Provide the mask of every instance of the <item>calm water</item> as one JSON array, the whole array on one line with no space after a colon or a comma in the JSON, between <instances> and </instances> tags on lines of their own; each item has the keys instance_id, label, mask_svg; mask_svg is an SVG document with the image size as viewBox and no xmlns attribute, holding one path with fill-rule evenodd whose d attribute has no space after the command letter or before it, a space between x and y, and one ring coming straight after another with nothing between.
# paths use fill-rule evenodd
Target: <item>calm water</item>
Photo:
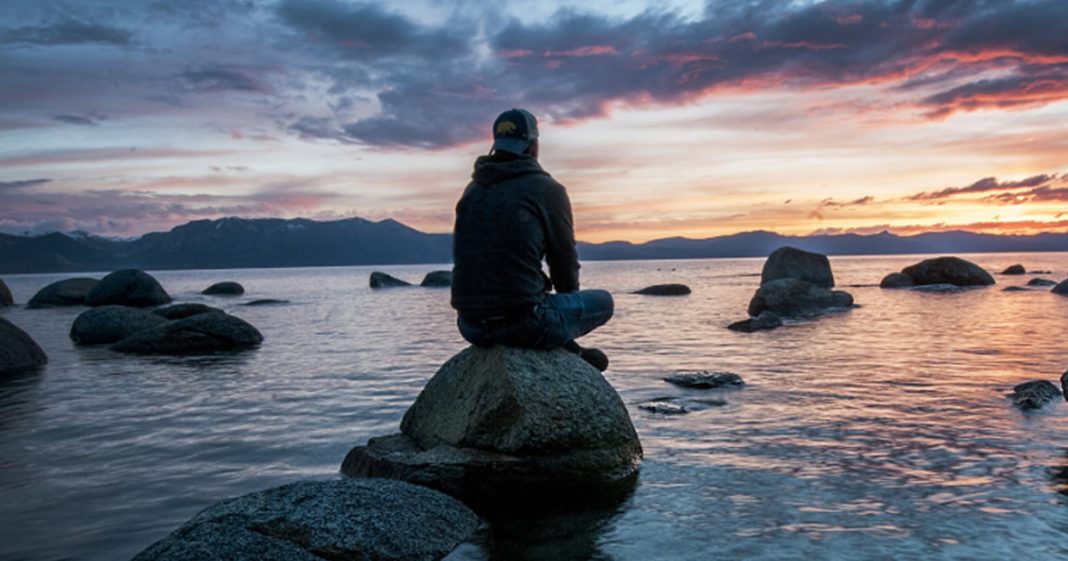
<instances>
[{"instance_id":1,"label":"calm water","mask_svg":"<svg viewBox=\"0 0 1068 561\"><path fill-rule=\"evenodd\" d=\"M606 376L626 401L646 451L639 487L616 515L599 521L577 536L490 554L473 545L453 557L472 559L513 556L582 559L1065 559L1068 550L1068 403L1027 415L1010 407L1003 394L1014 384L1035 378L1055 381L1068 366L1068 299L1047 291L1001 292L1032 277L999 277L997 287L948 294L884 291L870 285L919 257L832 257L837 283L852 292L861 308L767 333L737 334L724 326L743 317L762 259L588 263L583 270L584 286L609 288L618 298L614 321L585 340L607 351L613 363ZM396 430L403 412L439 365L466 346L455 331L447 290L415 288L373 292L366 286L371 267L309 269L155 272L176 301L208 302L256 324L266 337L263 348L231 357L145 358L118 355L102 348L75 348L66 334L80 309L3 309L2 315L31 333L52 359L44 371L0 383L0 560L119 560L129 558L214 501L300 479L334 477L348 448ZM703 392L669 387L660 377L674 372L705 369L738 372L748 383L744 390ZM1068 254L972 255L968 257L993 272L1014 263L1055 272L1046 278L1063 280L1068 270ZM672 396L687 400L716 396L729 403L679 416L657 416L636 408L644 400ZM71 275L22 275L3 278L21 304L47 283ZM656 298L625 294L644 285L683 282L694 289L688 298ZM201 297L198 291L220 280L237 280L247 288L244 298ZM414 282L435 266L398 266L383 269ZM242 307L240 303L259 298L288 299L288 306Z\"/></svg>"}]
</instances>

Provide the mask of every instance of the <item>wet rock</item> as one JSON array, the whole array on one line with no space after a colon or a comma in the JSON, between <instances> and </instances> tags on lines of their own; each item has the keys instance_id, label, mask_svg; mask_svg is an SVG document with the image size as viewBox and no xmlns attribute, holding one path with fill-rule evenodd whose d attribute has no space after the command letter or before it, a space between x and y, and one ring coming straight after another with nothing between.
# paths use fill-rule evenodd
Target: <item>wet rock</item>
<instances>
[{"instance_id":1,"label":"wet rock","mask_svg":"<svg viewBox=\"0 0 1068 561\"><path fill-rule=\"evenodd\" d=\"M141 270L135 269L126 269L113 272L104 277L89 293L86 298L86 304L90 306L99 306L111 304L138 307L148 307L169 303L171 298L155 278Z\"/></svg>"},{"instance_id":2,"label":"wet rock","mask_svg":"<svg viewBox=\"0 0 1068 561\"><path fill-rule=\"evenodd\" d=\"M961 286L950 284L930 284L928 285L923 285L907 287L907 290L918 292L944 293L953 292L960 292L964 290Z\"/></svg>"},{"instance_id":3,"label":"wet rock","mask_svg":"<svg viewBox=\"0 0 1068 561\"><path fill-rule=\"evenodd\" d=\"M369 282L370 288L375 289L412 286L411 284L405 281L401 280L382 272L375 271L371 273Z\"/></svg>"},{"instance_id":4,"label":"wet rock","mask_svg":"<svg viewBox=\"0 0 1068 561\"><path fill-rule=\"evenodd\" d=\"M125 306L107 305L87 310L79 315L74 321L69 334L71 339L79 345L93 345L114 343L136 333L165 323L168 320L152 312Z\"/></svg>"},{"instance_id":5,"label":"wet rock","mask_svg":"<svg viewBox=\"0 0 1068 561\"><path fill-rule=\"evenodd\" d=\"M567 350L542 351L499 346L491 348L468 347L439 369L404 416L399 434L373 439L349 452L341 470L351 477L384 477L400 479L442 490L479 509L494 510L536 505L575 503L612 496L632 489L643 451L623 401L597 370Z\"/></svg>"},{"instance_id":6,"label":"wet rock","mask_svg":"<svg viewBox=\"0 0 1068 561\"><path fill-rule=\"evenodd\" d=\"M880 283L880 288L887 288L891 289L896 288L914 287L914 283L911 277L903 273L897 272L895 273L891 273L885 276Z\"/></svg>"},{"instance_id":7,"label":"wet rock","mask_svg":"<svg viewBox=\"0 0 1068 561\"><path fill-rule=\"evenodd\" d=\"M1060 399L1062 394L1053 383L1043 380L1025 382L1014 386L1013 393L1009 395L1014 405L1024 410L1031 410L1040 408L1049 403ZM1062 376L1062 384L1065 383Z\"/></svg>"},{"instance_id":8,"label":"wet rock","mask_svg":"<svg viewBox=\"0 0 1068 561\"><path fill-rule=\"evenodd\" d=\"M661 398L638 404L638 408L642 410L653 414L670 416L677 415L682 415L689 412L685 405L673 402L671 398Z\"/></svg>"},{"instance_id":9,"label":"wet rock","mask_svg":"<svg viewBox=\"0 0 1068 561\"><path fill-rule=\"evenodd\" d=\"M91 290L100 282L96 279L90 278L72 278L51 283L40 290L27 302L27 308L42 308L86 305L86 299Z\"/></svg>"},{"instance_id":10,"label":"wet rock","mask_svg":"<svg viewBox=\"0 0 1068 561\"><path fill-rule=\"evenodd\" d=\"M181 355L243 350L258 346L263 340L263 336L256 328L239 318L222 313L207 313L165 323L153 328L141 331L121 340L113 345L111 349L120 352L147 355Z\"/></svg>"},{"instance_id":11,"label":"wet rock","mask_svg":"<svg viewBox=\"0 0 1068 561\"><path fill-rule=\"evenodd\" d=\"M1015 264L1008 267L1000 273L1003 275L1021 275L1026 274L1026 270L1023 265L1019 264Z\"/></svg>"},{"instance_id":12,"label":"wet rock","mask_svg":"<svg viewBox=\"0 0 1068 561\"><path fill-rule=\"evenodd\" d=\"M433 271L426 274L420 284L423 287L437 287L444 288L451 287L452 281L452 270L443 270L441 271Z\"/></svg>"},{"instance_id":13,"label":"wet rock","mask_svg":"<svg viewBox=\"0 0 1068 561\"><path fill-rule=\"evenodd\" d=\"M1052 288L1051 292L1055 294L1064 295L1068 295L1068 280L1066 280L1061 282Z\"/></svg>"},{"instance_id":14,"label":"wet rock","mask_svg":"<svg viewBox=\"0 0 1068 561\"><path fill-rule=\"evenodd\" d=\"M1068 369L1061 375L1060 379L1062 394L1067 402L1068 400Z\"/></svg>"},{"instance_id":15,"label":"wet rock","mask_svg":"<svg viewBox=\"0 0 1068 561\"><path fill-rule=\"evenodd\" d=\"M213 284L201 292L201 294L206 295L237 296L245 293L244 287L239 283L232 281L225 281Z\"/></svg>"},{"instance_id":16,"label":"wet rock","mask_svg":"<svg viewBox=\"0 0 1068 561\"><path fill-rule=\"evenodd\" d=\"M1033 278L1028 281L1027 285L1030 286L1041 287L1056 286L1058 282L1047 279L1041 278Z\"/></svg>"},{"instance_id":17,"label":"wet rock","mask_svg":"<svg viewBox=\"0 0 1068 561\"><path fill-rule=\"evenodd\" d=\"M182 303L152 310L152 313L162 317L168 320L176 320L206 313L223 313L223 310L203 304L197 303Z\"/></svg>"},{"instance_id":18,"label":"wet rock","mask_svg":"<svg viewBox=\"0 0 1068 561\"><path fill-rule=\"evenodd\" d=\"M440 559L473 536L481 522L478 516L463 504L440 492L402 482L377 479L361 480L302 481L224 501L202 511L173 533L138 554L133 561L320 561L324 560L430 561Z\"/></svg>"},{"instance_id":19,"label":"wet rock","mask_svg":"<svg viewBox=\"0 0 1068 561\"><path fill-rule=\"evenodd\" d=\"M1027 288L1019 286L1010 286L1003 289L1004 292L1025 292L1029 291Z\"/></svg>"},{"instance_id":20,"label":"wet rock","mask_svg":"<svg viewBox=\"0 0 1068 561\"><path fill-rule=\"evenodd\" d=\"M659 284L646 287L634 292L634 294L661 296L679 296L691 294L691 290L687 285L681 284Z\"/></svg>"},{"instance_id":21,"label":"wet rock","mask_svg":"<svg viewBox=\"0 0 1068 561\"><path fill-rule=\"evenodd\" d=\"M287 300L269 299L258 299L242 304L245 306L255 306L276 305L280 305L287 304L291 301Z\"/></svg>"},{"instance_id":22,"label":"wet rock","mask_svg":"<svg viewBox=\"0 0 1068 561\"><path fill-rule=\"evenodd\" d=\"M3 317L0 317L0 375L6 375L39 368L47 363L48 358L39 345L24 331Z\"/></svg>"},{"instance_id":23,"label":"wet rock","mask_svg":"<svg viewBox=\"0 0 1068 561\"><path fill-rule=\"evenodd\" d=\"M714 372L702 371L691 373L682 373L664 377L663 380L676 386L698 389L709 389L725 387L742 387L745 383L739 375L728 372Z\"/></svg>"},{"instance_id":24,"label":"wet rock","mask_svg":"<svg viewBox=\"0 0 1068 561\"><path fill-rule=\"evenodd\" d=\"M14 304L13 296L11 292L7 285L0 278L0 306L9 306Z\"/></svg>"},{"instance_id":25,"label":"wet rock","mask_svg":"<svg viewBox=\"0 0 1068 561\"><path fill-rule=\"evenodd\" d=\"M751 317L758 317L765 311L770 311L781 317L809 318L824 314L831 311L849 309L853 304L853 298L849 293L842 291L835 291L793 278L782 278L762 284L749 303L748 312Z\"/></svg>"},{"instance_id":26,"label":"wet rock","mask_svg":"<svg viewBox=\"0 0 1068 561\"><path fill-rule=\"evenodd\" d=\"M983 286L996 284L994 278L986 271L974 263L955 257L940 257L925 260L905 268L901 272L911 278L915 285L949 284L957 286Z\"/></svg>"},{"instance_id":27,"label":"wet rock","mask_svg":"<svg viewBox=\"0 0 1068 561\"><path fill-rule=\"evenodd\" d=\"M819 287L830 288L835 286L833 274L827 256L821 254L805 251L797 248L786 246L777 249L770 254L764 264L761 275L761 285L776 280L790 278L802 280Z\"/></svg>"},{"instance_id":28,"label":"wet rock","mask_svg":"<svg viewBox=\"0 0 1068 561\"><path fill-rule=\"evenodd\" d=\"M782 319L772 311L764 310L757 317L744 320L733 323L727 326L730 330L748 333L759 331L774 329L783 325Z\"/></svg>"}]
</instances>

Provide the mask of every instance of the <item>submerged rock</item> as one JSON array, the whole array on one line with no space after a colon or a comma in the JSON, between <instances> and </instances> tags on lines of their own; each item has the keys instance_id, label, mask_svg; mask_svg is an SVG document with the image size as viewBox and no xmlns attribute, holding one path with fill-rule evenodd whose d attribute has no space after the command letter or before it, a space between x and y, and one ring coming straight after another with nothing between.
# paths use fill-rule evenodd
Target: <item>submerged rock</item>
<instances>
[{"instance_id":1,"label":"submerged rock","mask_svg":"<svg viewBox=\"0 0 1068 561\"><path fill-rule=\"evenodd\" d=\"M440 492L398 481L376 480L303 481L231 499L208 507L171 534L138 554L133 561L320 561L324 560L430 561L440 559L473 536L481 523L479 517L463 504Z\"/></svg>"},{"instance_id":2,"label":"submerged rock","mask_svg":"<svg viewBox=\"0 0 1068 561\"><path fill-rule=\"evenodd\" d=\"M89 293L86 298L86 304L93 307L111 304L138 307L147 307L160 305L170 302L171 298L156 279L143 271L136 269L126 269L113 272L104 277Z\"/></svg>"},{"instance_id":3,"label":"submerged rock","mask_svg":"<svg viewBox=\"0 0 1068 561\"><path fill-rule=\"evenodd\" d=\"M1024 410L1031 410L1040 408L1049 403L1058 400L1063 395L1053 383L1043 380L1025 382L1014 386L1013 391L1009 396L1012 400L1014 405ZM1062 384L1065 382L1062 376Z\"/></svg>"},{"instance_id":4,"label":"submerged rock","mask_svg":"<svg viewBox=\"0 0 1068 561\"><path fill-rule=\"evenodd\" d=\"M223 310L203 304L197 303L181 303L152 310L152 313L169 320L177 320L205 313L224 313Z\"/></svg>"},{"instance_id":5,"label":"submerged rock","mask_svg":"<svg viewBox=\"0 0 1068 561\"><path fill-rule=\"evenodd\" d=\"M412 286L411 284L405 281L401 280L382 272L375 271L371 273L369 282L370 288L375 289Z\"/></svg>"},{"instance_id":6,"label":"submerged rock","mask_svg":"<svg viewBox=\"0 0 1068 561\"><path fill-rule=\"evenodd\" d=\"M276 305L281 305L290 303L290 300L268 299L258 299L242 304L245 306L253 306Z\"/></svg>"},{"instance_id":7,"label":"submerged rock","mask_svg":"<svg viewBox=\"0 0 1068 561\"><path fill-rule=\"evenodd\" d=\"M0 279L0 306L9 306L14 304L13 296L8 287L3 281L4 280Z\"/></svg>"},{"instance_id":8,"label":"submerged rock","mask_svg":"<svg viewBox=\"0 0 1068 561\"><path fill-rule=\"evenodd\" d=\"M1068 280L1066 280L1061 282L1052 288L1051 292L1055 294L1064 295L1068 295Z\"/></svg>"},{"instance_id":9,"label":"submerged rock","mask_svg":"<svg viewBox=\"0 0 1068 561\"><path fill-rule=\"evenodd\" d=\"M566 350L543 351L499 346L491 348L470 347L449 360L431 379L403 418L400 434L373 439L349 452L341 470L351 477L385 477L405 480L439 489L479 509L507 509L517 506L575 504L628 492L633 486L643 451L623 401L596 369Z\"/></svg>"},{"instance_id":10,"label":"submerged rock","mask_svg":"<svg viewBox=\"0 0 1068 561\"><path fill-rule=\"evenodd\" d=\"M737 374L728 372L714 372L703 371L699 372L675 374L670 376L664 377L663 380L674 385L690 388L701 389L710 389L724 387L742 387L745 383L742 378Z\"/></svg>"},{"instance_id":11,"label":"submerged rock","mask_svg":"<svg viewBox=\"0 0 1068 561\"><path fill-rule=\"evenodd\" d=\"M647 287L634 292L634 294L661 296L678 296L691 294L691 290L687 285L681 284L660 284Z\"/></svg>"},{"instance_id":12,"label":"submerged rock","mask_svg":"<svg viewBox=\"0 0 1068 561\"><path fill-rule=\"evenodd\" d=\"M1010 286L1003 289L1004 292L1026 292L1030 291L1026 288L1021 286Z\"/></svg>"},{"instance_id":13,"label":"submerged rock","mask_svg":"<svg viewBox=\"0 0 1068 561\"><path fill-rule=\"evenodd\" d=\"M955 257L940 257L925 260L905 268L901 272L911 278L915 285L950 284L957 286L983 286L996 284L994 278L986 271L974 263Z\"/></svg>"},{"instance_id":14,"label":"submerged rock","mask_svg":"<svg viewBox=\"0 0 1068 561\"><path fill-rule=\"evenodd\" d=\"M112 350L125 353L149 355L175 355L208 353L224 351L234 351L257 347L263 340L263 336L256 328L239 318L222 313L209 313L196 315L179 320L167 322L156 327L141 331L123 339L113 345Z\"/></svg>"},{"instance_id":15,"label":"submerged rock","mask_svg":"<svg viewBox=\"0 0 1068 561\"><path fill-rule=\"evenodd\" d=\"M12 374L41 367L47 363L47 356L38 344L24 331L3 317L0 317L0 375Z\"/></svg>"},{"instance_id":16,"label":"submerged rock","mask_svg":"<svg viewBox=\"0 0 1068 561\"><path fill-rule=\"evenodd\" d=\"M1047 279L1041 278L1033 278L1028 281L1027 286L1039 286L1043 287L1050 286L1056 286L1058 282Z\"/></svg>"},{"instance_id":17,"label":"submerged rock","mask_svg":"<svg viewBox=\"0 0 1068 561\"><path fill-rule=\"evenodd\" d=\"M952 284L930 284L926 285L923 285L907 287L907 290L918 292L944 293L949 292L960 292L964 290L964 288L960 286Z\"/></svg>"},{"instance_id":18,"label":"submerged rock","mask_svg":"<svg viewBox=\"0 0 1068 561\"><path fill-rule=\"evenodd\" d=\"M213 284L200 293L204 295L214 295L233 296L245 294L245 288L239 283L232 281L226 281Z\"/></svg>"},{"instance_id":19,"label":"submerged rock","mask_svg":"<svg viewBox=\"0 0 1068 561\"><path fill-rule=\"evenodd\" d=\"M885 276L880 283L880 288L900 288L913 287L915 284L910 276L899 272L891 273Z\"/></svg>"},{"instance_id":20,"label":"submerged rock","mask_svg":"<svg viewBox=\"0 0 1068 561\"><path fill-rule=\"evenodd\" d=\"M423 287L437 287L444 288L451 287L452 283L452 270L443 270L441 271L433 271L426 274L420 284Z\"/></svg>"},{"instance_id":21,"label":"submerged rock","mask_svg":"<svg viewBox=\"0 0 1068 561\"><path fill-rule=\"evenodd\" d=\"M853 304L853 298L849 293L842 291L834 291L794 278L782 278L762 284L749 303L748 312L751 317L758 317L765 311L770 311L781 317L811 318L835 310L849 309Z\"/></svg>"},{"instance_id":22,"label":"submerged rock","mask_svg":"<svg viewBox=\"0 0 1068 561\"><path fill-rule=\"evenodd\" d=\"M99 280L91 278L72 278L51 283L40 290L27 302L27 308L42 308L86 305L86 299L91 290L98 284Z\"/></svg>"},{"instance_id":23,"label":"submerged rock","mask_svg":"<svg viewBox=\"0 0 1068 561\"><path fill-rule=\"evenodd\" d=\"M761 275L761 284L780 279L790 278L802 280L819 287L830 288L835 286L833 274L827 256L787 246L776 249L770 254L764 264Z\"/></svg>"},{"instance_id":24,"label":"submerged rock","mask_svg":"<svg viewBox=\"0 0 1068 561\"><path fill-rule=\"evenodd\" d=\"M682 415L689 412L685 405L673 402L671 398L661 398L638 404L638 408L642 410L653 414L670 416L675 415Z\"/></svg>"},{"instance_id":25,"label":"submerged rock","mask_svg":"<svg viewBox=\"0 0 1068 561\"><path fill-rule=\"evenodd\" d=\"M757 317L735 322L726 327L731 330L748 333L759 331L774 329L783 325L782 319L777 315L771 311L765 310L758 315Z\"/></svg>"},{"instance_id":26,"label":"submerged rock","mask_svg":"<svg viewBox=\"0 0 1068 561\"><path fill-rule=\"evenodd\" d=\"M165 318L152 312L125 306L107 305L83 311L73 322L69 335L74 342L80 345L93 345L114 343L141 331L157 326L166 322Z\"/></svg>"},{"instance_id":27,"label":"submerged rock","mask_svg":"<svg viewBox=\"0 0 1068 561\"><path fill-rule=\"evenodd\" d=\"M1023 265L1019 264L1015 264L1008 267L1000 273L1003 275L1021 275L1026 274L1026 270Z\"/></svg>"}]
</instances>

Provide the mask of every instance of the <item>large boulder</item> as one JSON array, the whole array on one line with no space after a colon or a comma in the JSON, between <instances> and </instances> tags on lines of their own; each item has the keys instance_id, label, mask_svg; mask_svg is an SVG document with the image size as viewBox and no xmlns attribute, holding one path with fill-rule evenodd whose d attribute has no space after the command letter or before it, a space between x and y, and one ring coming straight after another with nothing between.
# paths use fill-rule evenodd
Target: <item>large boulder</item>
<instances>
[{"instance_id":1,"label":"large boulder","mask_svg":"<svg viewBox=\"0 0 1068 561\"><path fill-rule=\"evenodd\" d=\"M38 291L27 303L27 309L86 305L86 299L91 290L98 284L99 280L91 278L72 278L51 283Z\"/></svg>"},{"instance_id":2,"label":"large boulder","mask_svg":"<svg viewBox=\"0 0 1068 561\"><path fill-rule=\"evenodd\" d=\"M792 247L786 246L777 249L770 254L764 264L761 275L761 284L780 279L789 278L799 279L819 287L830 288L835 286L833 274L827 256L820 254L806 251Z\"/></svg>"},{"instance_id":3,"label":"large boulder","mask_svg":"<svg viewBox=\"0 0 1068 561\"><path fill-rule=\"evenodd\" d=\"M235 296L244 294L245 290L241 284L233 281L225 281L213 284L201 292L201 294L208 295Z\"/></svg>"},{"instance_id":4,"label":"large boulder","mask_svg":"<svg viewBox=\"0 0 1068 561\"><path fill-rule=\"evenodd\" d=\"M641 289L634 292L634 294L658 296L681 296L691 294L691 290L686 284L680 284L673 283L669 284L662 284L649 286Z\"/></svg>"},{"instance_id":5,"label":"large boulder","mask_svg":"<svg viewBox=\"0 0 1068 561\"><path fill-rule=\"evenodd\" d=\"M370 440L367 445L352 449L343 464L342 472L352 477L387 477L410 481L444 491L479 509L494 510L520 504L533 509L535 505L594 502L628 493L634 483L643 451L623 401L598 371L581 359L565 350L543 351L498 346L490 349L470 347L443 364L404 416L399 434Z\"/></svg>"},{"instance_id":6,"label":"large boulder","mask_svg":"<svg viewBox=\"0 0 1068 561\"><path fill-rule=\"evenodd\" d=\"M126 269L113 272L104 277L89 293L86 298L86 304L90 306L99 306L111 304L138 307L147 307L160 305L170 302L171 298L156 279L143 271L135 269Z\"/></svg>"},{"instance_id":7,"label":"large boulder","mask_svg":"<svg viewBox=\"0 0 1068 561\"><path fill-rule=\"evenodd\" d=\"M376 271L371 273L369 281L370 288L375 289L412 286L411 284L405 281L396 278L383 272Z\"/></svg>"},{"instance_id":8,"label":"large boulder","mask_svg":"<svg viewBox=\"0 0 1068 561\"><path fill-rule=\"evenodd\" d=\"M145 310L125 306L107 305L83 311L73 322L70 332L70 338L79 345L93 345L114 343L136 333L162 324L167 321L164 317Z\"/></svg>"},{"instance_id":9,"label":"large boulder","mask_svg":"<svg viewBox=\"0 0 1068 561\"><path fill-rule=\"evenodd\" d=\"M901 272L910 277L915 285L948 284L959 286L982 286L995 284L994 278L986 271L974 263L955 257L939 257L925 260L905 268Z\"/></svg>"},{"instance_id":10,"label":"large boulder","mask_svg":"<svg viewBox=\"0 0 1068 561\"><path fill-rule=\"evenodd\" d=\"M180 355L242 350L258 346L263 340L262 334L253 326L241 319L224 313L206 313L164 323L153 328L140 331L112 345L112 350L126 353L148 355Z\"/></svg>"},{"instance_id":11,"label":"large boulder","mask_svg":"<svg viewBox=\"0 0 1068 561\"><path fill-rule=\"evenodd\" d=\"M152 310L152 313L160 316L168 320L173 320L182 319L196 315L207 313L223 313L223 310L200 303L180 303Z\"/></svg>"},{"instance_id":12,"label":"large boulder","mask_svg":"<svg viewBox=\"0 0 1068 561\"><path fill-rule=\"evenodd\" d=\"M758 317L765 311L769 311L781 317L804 318L814 317L832 311L848 309L853 305L853 298L849 293L842 291L835 291L795 278L780 278L762 284L751 299L748 308L749 316Z\"/></svg>"},{"instance_id":13,"label":"large boulder","mask_svg":"<svg viewBox=\"0 0 1068 561\"><path fill-rule=\"evenodd\" d=\"M426 274L420 284L421 287L444 288L452 287L452 270L442 270L440 271L433 271Z\"/></svg>"},{"instance_id":14,"label":"large boulder","mask_svg":"<svg viewBox=\"0 0 1068 561\"><path fill-rule=\"evenodd\" d=\"M9 306L14 304L13 296L6 284L0 278L0 306Z\"/></svg>"},{"instance_id":15,"label":"large boulder","mask_svg":"<svg viewBox=\"0 0 1068 561\"><path fill-rule=\"evenodd\" d=\"M139 553L133 561L320 561L324 560L431 561L443 558L459 545L473 537L481 522L478 516L463 504L440 492L398 481L376 480L303 481L227 500L203 510L170 535Z\"/></svg>"},{"instance_id":16,"label":"large boulder","mask_svg":"<svg viewBox=\"0 0 1068 561\"><path fill-rule=\"evenodd\" d=\"M41 348L27 333L4 318L0 316L0 376L38 368L47 363L47 356Z\"/></svg>"},{"instance_id":17,"label":"large boulder","mask_svg":"<svg viewBox=\"0 0 1068 561\"><path fill-rule=\"evenodd\" d=\"M1068 295L1068 280L1065 280L1056 285L1051 291L1056 294L1063 295Z\"/></svg>"}]
</instances>

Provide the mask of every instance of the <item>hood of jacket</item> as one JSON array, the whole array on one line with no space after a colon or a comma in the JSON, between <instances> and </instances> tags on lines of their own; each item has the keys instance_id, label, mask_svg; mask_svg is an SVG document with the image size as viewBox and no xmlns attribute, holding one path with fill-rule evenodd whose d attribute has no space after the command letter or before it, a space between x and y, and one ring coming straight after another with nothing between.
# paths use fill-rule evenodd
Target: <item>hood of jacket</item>
<instances>
[{"instance_id":1,"label":"hood of jacket","mask_svg":"<svg viewBox=\"0 0 1068 561\"><path fill-rule=\"evenodd\" d=\"M472 176L474 182L485 185L492 185L516 177L532 174L550 175L540 166L537 160L530 156L504 157L496 155L485 155L476 159Z\"/></svg>"}]
</instances>

